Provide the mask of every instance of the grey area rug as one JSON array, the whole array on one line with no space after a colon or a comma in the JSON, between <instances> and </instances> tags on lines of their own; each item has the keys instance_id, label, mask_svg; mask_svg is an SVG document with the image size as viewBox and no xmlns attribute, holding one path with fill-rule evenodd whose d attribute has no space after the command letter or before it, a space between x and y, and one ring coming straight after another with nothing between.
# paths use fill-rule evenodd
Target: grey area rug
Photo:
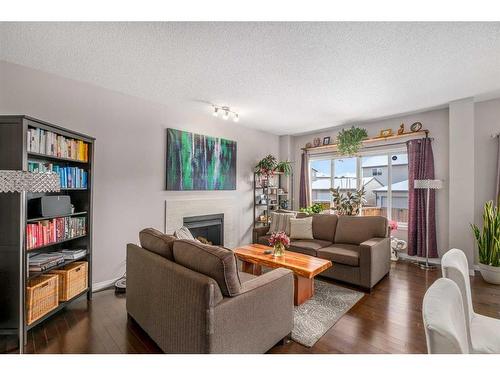
<instances>
[{"instance_id":1,"label":"grey area rug","mask_svg":"<svg viewBox=\"0 0 500 375\"><path fill-rule=\"evenodd\" d=\"M319 280L315 280L315 293L313 297L299 306L295 306L294 317L294 327L292 333L292 340L307 347L311 347L348 311L364 296L364 293L335 285Z\"/></svg>"}]
</instances>

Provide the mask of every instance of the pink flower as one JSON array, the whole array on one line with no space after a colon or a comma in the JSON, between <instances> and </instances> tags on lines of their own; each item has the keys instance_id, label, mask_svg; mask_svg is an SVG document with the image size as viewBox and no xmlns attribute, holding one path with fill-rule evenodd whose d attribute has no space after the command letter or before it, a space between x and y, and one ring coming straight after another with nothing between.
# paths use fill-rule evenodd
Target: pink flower
<instances>
[{"instance_id":1,"label":"pink flower","mask_svg":"<svg viewBox=\"0 0 500 375\"><path fill-rule=\"evenodd\" d=\"M398 223L396 221L390 220L389 222L389 226L392 232L393 231L398 229Z\"/></svg>"},{"instance_id":2,"label":"pink flower","mask_svg":"<svg viewBox=\"0 0 500 375\"><path fill-rule=\"evenodd\" d=\"M287 236L285 232L281 231L282 232L273 232L269 238L269 242L270 246L274 246L280 244L286 246L290 245L290 240L288 236Z\"/></svg>"}]
</instances>

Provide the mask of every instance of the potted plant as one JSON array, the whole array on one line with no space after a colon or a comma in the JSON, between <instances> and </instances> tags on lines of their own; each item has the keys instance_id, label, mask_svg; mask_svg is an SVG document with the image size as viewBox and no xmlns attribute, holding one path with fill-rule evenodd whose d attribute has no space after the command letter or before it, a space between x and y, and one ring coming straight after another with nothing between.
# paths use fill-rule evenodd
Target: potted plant
<instances>
[{"instance_id":1,"label":"potted plant","mask_svg":"<svg viewBox=\"0 0 500 375\"><path fill-rule=\"evenodd\" d=\"M475 224L471 224L478 247L479 251L479 266L481 274L486 282L496 284L500 284L500 207L494 205L493 201L490 201L484 204L483 219L483 225L482 232Z\"/></svg>"},{"instance_id":2,"label":"potted plant","mask_svg":"<svg viewBox=\"0 0 500 375\"><path fill-rule=\"evenodd\" d=\"M256 164L255 171L258 175L263 175L268 176L273 174L275 169L277 165L277 159L273 155L269 154Z\"/></svg>"},{"instance_id":3,"label":"potted plant","mask_svg":"<svg viewBox=\"0 0 500 375\"><path fill-rule=\"evenodd\" d=\"M283 173L285 176L289 176L290 175L292 171L291 162L287 160L288 161L282 161L278 162L275 168L275 171Z\"/></svg>"},{"instance_id":4,"label":"potted plant","mask_svg":"<svg viewBox=\"0 0 500 375\"><path fill-rule=\"evenodd\" d=\"M280 257L285 255L285 247L290 245L290 238L287 236L285 232L281 231L279 232L273 232L269 238L269 242L270 246L273 246L273 255L276 257Z\"/></svg>"},{"instance_id":5,"label":"potted plant","mask_svg":"<svg viewBox=\"0 0 500 375\"><path fill-rule=\"evenodd\" d=\"M286 176L290 176L292 169L290 161L278 161L275 156L270 154L258 162L255 168L255 172L259 175L269 176L274 175L275 172L279 172L284 174Z\"/></svg>"},{"instance_id":6,"label":"potted plant","mask_svg":"<svg viewBox=\"0 0 500 375\"><path fill-rule=\"evenodd\" d=\"M337 150L341 155L352 156L357 154L362 145L362 141L368 137L366 129L352 126L350 129L343 129L338 133L337 138Z\"/></svg>"},{"instance_id":7,"label":"potted plant","mask_svg":"<svg viewBox=\"0 0 500 375\"><path fill-rule=\"evenodd\" d=\"M336 188L331 188L330 190L333 196L333 200L334 208L338 215L342 215L355 216L360 214L362 206L366 202L365 197L365 191L363 187L352 194L349 190L347 193L342 193L339 187Z\"/></svg>"},{"instance_id":8,"label":"potted plant","mask_svg":"<svg viewBox=\"0 0 500 375\"><path fill-rule=\"evenodd\" d=\"M314 204L308 207L304 207L299 210L301 212L306 213L309 215L317 214L322 212L323 210L323 205L320 203L314 203Z\"/></svg>"}]
</instances>

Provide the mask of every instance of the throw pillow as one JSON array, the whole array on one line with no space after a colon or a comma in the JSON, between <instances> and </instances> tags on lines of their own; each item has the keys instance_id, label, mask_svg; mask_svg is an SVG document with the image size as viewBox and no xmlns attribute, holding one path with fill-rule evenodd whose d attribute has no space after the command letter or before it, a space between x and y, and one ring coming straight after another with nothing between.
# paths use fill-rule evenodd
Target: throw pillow
<instances>
[{"instance_id":1,"label":"throw pillow","mask_svg":"<svg viewBox=\"0 0 500 375\"><path fill-rule=\"evenodd\" d=\"M271 212L271 223L270 228L267 234L271 234L277 232L283 231L288 235L290 235L290 219L295 217L297 213L283 213Z\"/></svg>"},{"instance_id":2,"label":"throw pillow","mask_svg":"<svg viewBox=\"0 0 500 375\"><path fill-rule=\"evenodd\" d=\"M308 217L306 218L300 218L302 219L292 218L290 220L290 239L314 239L313 235L312 226L312 217Z\"/></svg>"},{"instance_id":3,"label":"throw pillow","mask_svg":"<svg viewBox=\"0 0 500 375\"><path fill-rule=\"evenodd\" d=\"M174 236L178 239L195 240L194 236L192 234L187 227L183 226L174 232Z\"/></svg>"}]
</instances>

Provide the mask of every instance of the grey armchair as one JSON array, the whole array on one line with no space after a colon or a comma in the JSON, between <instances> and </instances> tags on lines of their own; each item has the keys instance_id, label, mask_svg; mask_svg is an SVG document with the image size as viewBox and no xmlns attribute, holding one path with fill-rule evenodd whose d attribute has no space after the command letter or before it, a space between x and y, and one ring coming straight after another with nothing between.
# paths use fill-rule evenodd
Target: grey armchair
<instances>
[{"instance_id":1,"label":"grey armchair","mask_svg":"<svg viewBox=\"0 0 500 375\"><path fill-rule=\"evenodd\" d=\"M166 353L264 353L281 340L289 335L293 327L293 273L285 269L276 269L259 277L237 272L235 256L231 250L172 238L150 228L140 233L141 247L133 244L127 244L127 312Z\"/></svg>"}]
</instances>

